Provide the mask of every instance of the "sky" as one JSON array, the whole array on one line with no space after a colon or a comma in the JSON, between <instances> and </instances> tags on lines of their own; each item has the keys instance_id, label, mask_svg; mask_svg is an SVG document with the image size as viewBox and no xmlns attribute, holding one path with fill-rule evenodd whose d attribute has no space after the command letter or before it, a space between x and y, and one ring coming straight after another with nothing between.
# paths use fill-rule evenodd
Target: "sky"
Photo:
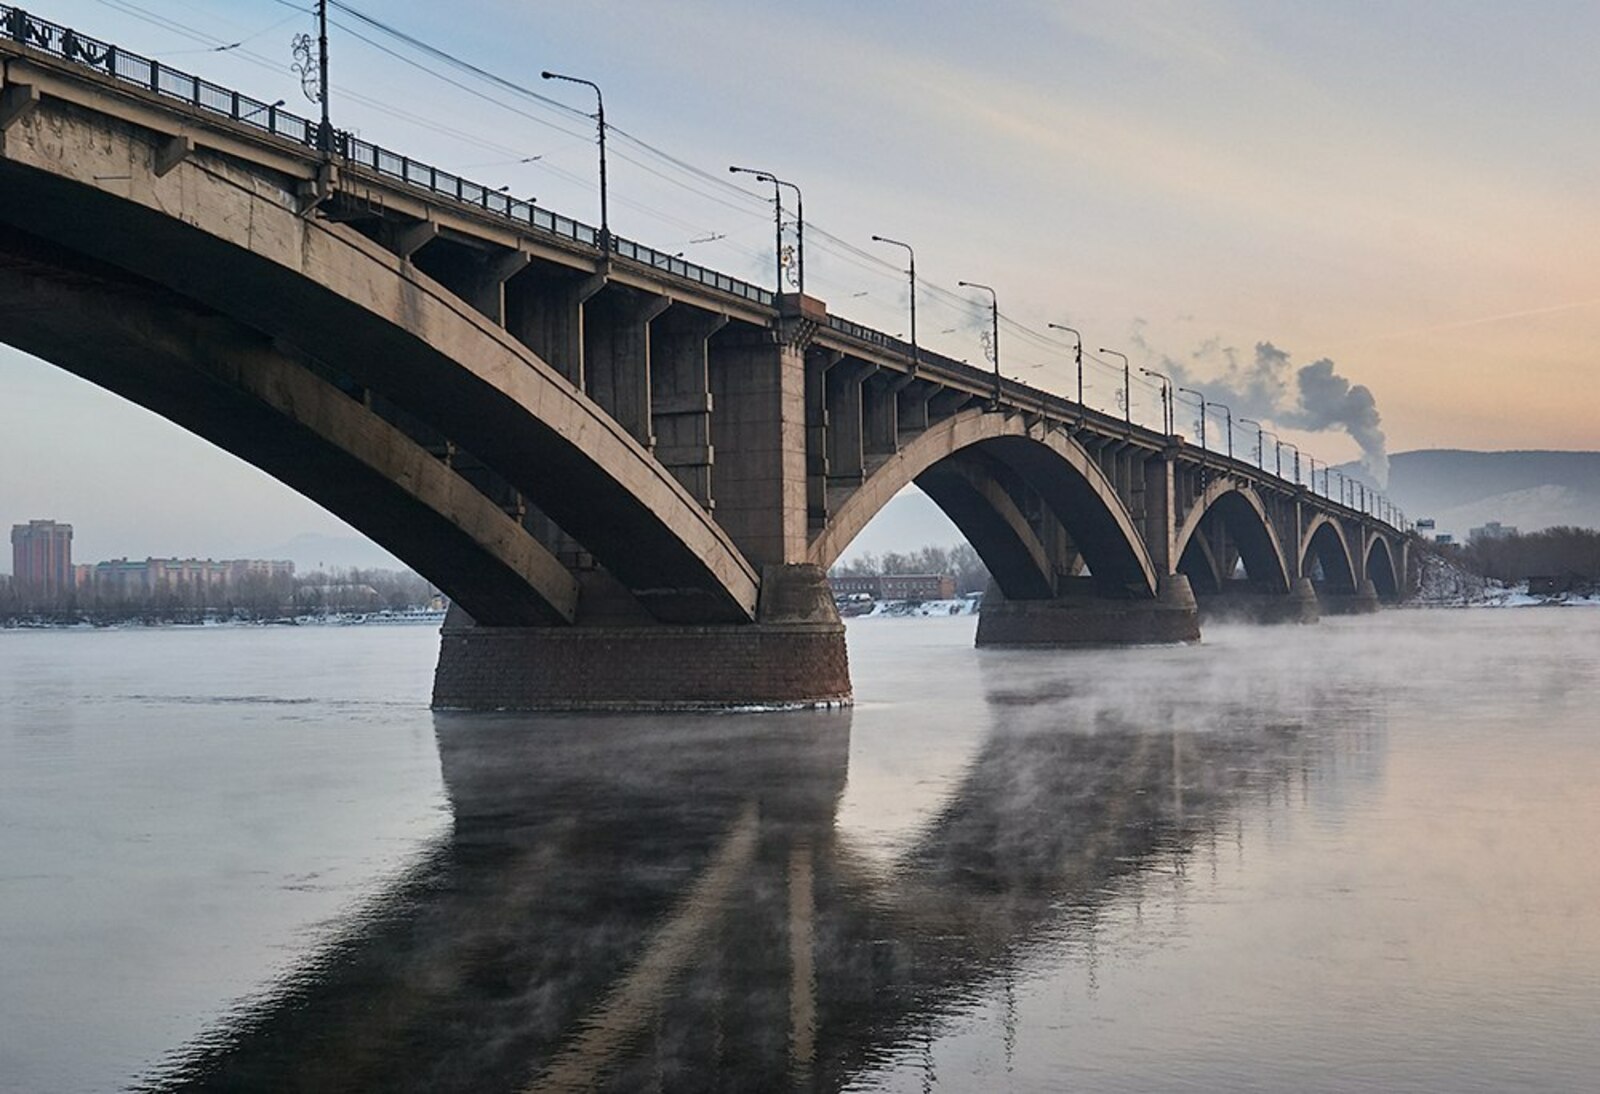
<instances>
[{"instance_id":1,"label":"sky","mask_svg":"<svg viewBox=\"0 0 1600 1094\"><path fill-rule=\"evenodd\" d=\"M903 335L907 300L902 253L869 240L878 233L916 246L922 343L983 365L987 299L957 286L959 279L992 285L999 300L1001 371L1067 393L1074 384L1070 343L1046 324L1078 327L1090 352L1086 402L1113 409L1120 381L1105 346L1260 419L1322 462L1421 448L1600 449L1600 141L1600 83L1592 78L1600 8L1591 3L1004 2L765 3L760 0L449 5L351 0L355 9L545 97L545 102L481 81L336 8L331 36L333 121L370 139L593 223L598 219L589 90L537 78L543 68L594 79L606 93L612 230L766 286L775 280L770 190L726 173L732 163L770 171L804 188L807 290L839 314ZM0 522L50 517L75 523L78 557L249 553L301 533L352 535L338 520L218 450L52 367L0 346L0 426L14 455L0 462ZM288 40L313 22L286 0L36 0L30 12L307 114ZM1156 388L1141 380L1132 394L1135 411L1151 420ZM1194 436L1195 412L1183 407L1177 430Z\"/></svg>"}]
</instances>

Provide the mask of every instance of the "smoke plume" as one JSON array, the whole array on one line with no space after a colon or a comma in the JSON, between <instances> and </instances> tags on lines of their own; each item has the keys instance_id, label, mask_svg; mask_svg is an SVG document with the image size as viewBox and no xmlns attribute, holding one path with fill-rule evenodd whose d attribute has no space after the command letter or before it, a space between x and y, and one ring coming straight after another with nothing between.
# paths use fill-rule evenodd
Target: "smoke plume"
<instances>
[{"instance_id":1,"label":"smoke plume","mask_svg":"<svg viewBox=\"0 0 1600 1094\"><path fill-rule=\"evenodd\" d=\"M1371 390L1341 375L1332 359L1324 358L1296 368L1289 353L1268 341L1257 342L1249 359L1213 338L1181 360L1159 352L1142 338L1142 324L1133 337L1136 344L1162 363L1163 368L1178 384L1203 390L1209 398L1232 407L1235 418L1246 417L1313 432L1342 430L1360 446L1362 465L1381 486L1387 486L1389 460L1379 412Z\"/></svg>"}]
</instances>

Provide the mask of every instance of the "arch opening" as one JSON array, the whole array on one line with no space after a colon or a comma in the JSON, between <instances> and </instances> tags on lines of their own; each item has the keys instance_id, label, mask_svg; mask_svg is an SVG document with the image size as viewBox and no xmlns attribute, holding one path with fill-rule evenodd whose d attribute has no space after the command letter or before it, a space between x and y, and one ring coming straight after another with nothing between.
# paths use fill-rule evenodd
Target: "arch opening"
<instances>
[{"instance_id":1,"label":"arch opening","mask_svg":"<svg viewBox=\"0 0 1600 1094\"><path fill-rule=\"evenodd\" d=\"M903 446L839 504L810 545L809 560L827 569L839 558L870 521L904 486L914 483L940 508L984 561L1002 592L1010 599L1043 601L1070 587L1089 587L1098 596L1152 598L1155 594L1155 569L1124 505L1088 454L1061 431L1028 426L1020 417L972 409L938 422Z\"/></svg>"},{"instance_id":2,"label":"arch opening","mask_svg":"<svg viewBox=\"0 0 1600 1094\"><path fill-rule=\"evenodd\" d=\"M1382 535L1375 535L1369 546L1365 562L1365 572L1372 581L1380 599L1387 601L1397 601L1401 595L1401 583L1393 553L1387 540Z\"/></svg>"},{"instance_id":3,"label":"arch opening","mask_svg":"<svg viewBox=\"0 0 1600 1094\"><path fill-rule=\"evenodd\" d=\"M1306 541L1303 557L1302 570L1319 590L1338 595L1354 595L1357 590L1354 561L1339 527L1329 518L1319 515L1315 520Z\"/></svg>"}]
</instances>

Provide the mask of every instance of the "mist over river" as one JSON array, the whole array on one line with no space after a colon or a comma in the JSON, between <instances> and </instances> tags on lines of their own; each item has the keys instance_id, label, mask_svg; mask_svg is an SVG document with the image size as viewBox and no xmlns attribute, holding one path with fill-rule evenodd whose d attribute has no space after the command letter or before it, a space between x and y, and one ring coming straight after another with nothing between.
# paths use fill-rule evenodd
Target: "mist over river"
<instances>
[{"instance_id":1,"label":"mist over river","mask_svg":"<svg viewBox=\"0 0 1600 1094\"><path fill-rule=\"evenodd\" d=\"M848 641L858 704L841 712L588 717L430 713L426 702L439 636L426 626L0 632L0 1090L459 1091L614 1090L1577 1091L1600 1085L1600 609L1391 611L1282 628L1207 625L1202 645L1072 653L973 650L974 617L852 620Z\"/></svg>"}]
</instances>

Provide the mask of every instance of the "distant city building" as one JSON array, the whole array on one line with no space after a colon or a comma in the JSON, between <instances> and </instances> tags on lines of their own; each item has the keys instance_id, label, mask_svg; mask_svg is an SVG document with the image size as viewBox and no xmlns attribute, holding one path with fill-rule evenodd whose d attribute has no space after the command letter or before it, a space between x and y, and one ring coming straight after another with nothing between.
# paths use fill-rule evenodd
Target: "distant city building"
<instances>
[{"instance_id":1,"label":"distant city building","mask_svg":"<svg viewBox=\"0 0 1600 1094\"><path fill-rule=\"evenodd\" d=\"M242 586L247 579L293 578L294 566L290 560L215 560L156 558L133 560L124 558L97 563L93 568L92 585L100 596L117 596L127 599L143 599L156 594L201 589L231 592Z\"/></svg>"},{"instance_id":2,"label":"distant city building","mask_svg":"<svg viewBox=\"0 0 1600 1094\"><path fill-rule=\"evenodd\" d=\"M952 599L955 595L954 577L942 574L885 574L881 575L843 575L829 577L830 584L836 597L864 594L878 600L929 600Z\"/></svg>"},{"instance_id":3,"label":"distant city building","mask_svg":"<svg viewBox=\"0 0 1600 1094\"><path fill-rule=\"evenodd\" d=\"M33 520L24 525L13 525L11 532L13 555L13 583L18 595L27 599L44 602L58 601L73 589L75 577L71 557L72 525L49 520Z\"/></svg>"},{"instance_id":4,"label":"distant city building","mask_svg":"<svg viewBox=\"0 0 1600 1094\"><path fill-rule=\"evenodd\" d=\"M1435 529L1436 523L1433 518L1419 518L1415 523L1415 528L1419 531L1431 531Z\"/></svg>"},{"instance_id":5,"label":"distant city building","mask_svg":"<svg viewBox=\"0 0 1600 1094\"><path fill-rule=\"evenodd\" d=\"M1468 535L1468 542L1472 543L1486 540L1495 540L1518 536L1518 529L1513 526L1504 526L1496 521L1490 521L1483 526L1470 529Z\"/></svg>"}]
</instances>

